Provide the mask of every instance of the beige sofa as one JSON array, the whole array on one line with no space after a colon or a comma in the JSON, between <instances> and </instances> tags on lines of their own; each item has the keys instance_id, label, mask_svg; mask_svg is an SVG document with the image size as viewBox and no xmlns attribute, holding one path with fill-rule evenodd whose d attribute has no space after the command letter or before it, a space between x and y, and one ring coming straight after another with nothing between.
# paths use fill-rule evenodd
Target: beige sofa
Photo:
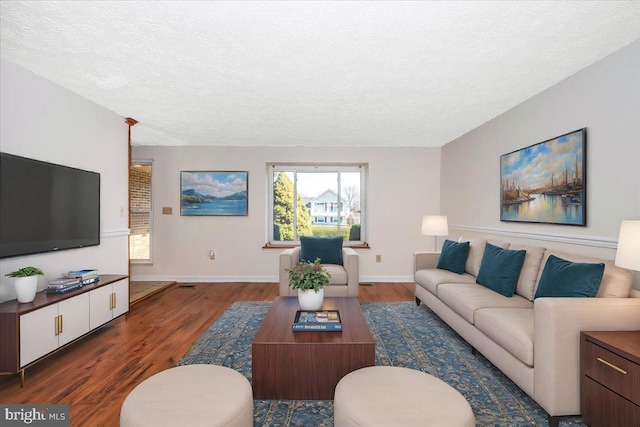
<instances>
[{"instance_id":1,"label":"beige sofa","mask_svg":"<svg viewBox=\"0 0 640 427\"><path fill-rule=\"evenodd\" d=\"M324 295L329 297L342 296L357 297L359 292L359 258L357 253L353 248L343 247L342 252L343 265L331 264L322 264L328 271L331 276L329 285L324 287ZM280 254L279 271L279 292L280 296L297 296L297 290L289 287L289 276L286 270L291 268L300 260L300 247L286 249Z\"/></svg>"},{"instance_id":2,"label":"beige sofa","mask_svg":"<svg viewBox=\"0 0 640 427\"><path fill-rule=\"evenodd\" d=\"M505 242L489 241L493 245L506 249L526 249L526 255L514 295L509 298L475 283L487 241L475 238L469 239L461 238L460 241L470 241L470 249L465 265L465 273L461 275L437 268L439 252L418 252L414 254L414 271L416 304L423 302L473 347L481 353L537 402L549 414L549 425L557 425L560 416L580 414L579 347L580 330L640 330L640 298L629 298L633 278L629 271L615 266L613 261L590 258L531 246L511 245ZM533 298L547 258L552 255L574 262L603 262L605 266L603 278L596 298Z\"/></svg>"}]
</instances>

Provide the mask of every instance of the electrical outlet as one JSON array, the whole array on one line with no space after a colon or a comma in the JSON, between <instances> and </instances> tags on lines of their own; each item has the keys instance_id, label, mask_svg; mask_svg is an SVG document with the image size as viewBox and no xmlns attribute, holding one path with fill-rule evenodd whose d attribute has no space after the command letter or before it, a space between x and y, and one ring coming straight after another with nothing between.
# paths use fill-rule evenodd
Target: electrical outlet
<instances>
[{"instance_id":1,"label":"electrical outlet","mask_svg":"<svg viewBox=\"0 0 640 427\"><path fill-rule=\"evenodd\" d=\"M376 254L376 262L379 263L381 262L382 257L379 253L377 256Z\"/></svg>"},{"instance_id":2,"label":"electrical outlet","mask_svg":"<svg viewBox=\"0 0 640 427\"><path fill-rule=\"evenodd\" d=\"M209 256L211 260L215 260L215 253L212 249L212 251L210 251Z\"/></svg>"}]
</instances>

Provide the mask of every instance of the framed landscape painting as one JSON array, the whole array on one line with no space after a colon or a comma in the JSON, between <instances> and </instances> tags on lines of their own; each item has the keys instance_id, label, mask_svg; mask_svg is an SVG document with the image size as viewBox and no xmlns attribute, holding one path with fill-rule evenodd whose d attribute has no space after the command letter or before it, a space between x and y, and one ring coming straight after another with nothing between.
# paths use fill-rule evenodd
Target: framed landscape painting
<instances>
[{"instance_id":1,"label":"framed landscape painting","mask_svg":"<svg viewBox=\"0 0 640 427\"><path fill-rule=\"evenodd\" d=\"M586 226L586 127L501 156L500 161L500 221L508 221Z\"/></svg>"},{"instance_id":2,"label":"framed landscape painting","mask_svg":"<svg viewBox=\"0 0 640 427\"><path fill-rule=\"evenodd\" d=\"M180 211L182 216L248 216L248 171L181 171L181 194Z\"/></svg>"}]
</instances>

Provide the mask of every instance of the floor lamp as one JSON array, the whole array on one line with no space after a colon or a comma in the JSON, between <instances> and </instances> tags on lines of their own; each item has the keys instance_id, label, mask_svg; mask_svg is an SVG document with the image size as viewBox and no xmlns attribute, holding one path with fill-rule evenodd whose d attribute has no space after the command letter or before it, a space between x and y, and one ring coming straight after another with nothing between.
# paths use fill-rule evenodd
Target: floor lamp
<instances>
[{"instance_id":1,"label":"floor lamp","mask_svg":"<svg viewBox=\"0 0 640 427\"><path fill-rule=\"evenodd\" d=\"M436 248L437 244L437 236L448 236L448 224L446 216L427 215L423 216L421 232L422 235L434 236L434 252L438 250Z\"/></svg>"},{"instance_id":2,"label":"floor lamp","mask_svg":"<svg viewBox=\"0 0 640 427\"><path fill-rule=\"evenodd\" d=\"M622 221L616 254L615 263L618 267L626 268L631 270L640 271L640 221Z\"/></svg>"}]
</instances>

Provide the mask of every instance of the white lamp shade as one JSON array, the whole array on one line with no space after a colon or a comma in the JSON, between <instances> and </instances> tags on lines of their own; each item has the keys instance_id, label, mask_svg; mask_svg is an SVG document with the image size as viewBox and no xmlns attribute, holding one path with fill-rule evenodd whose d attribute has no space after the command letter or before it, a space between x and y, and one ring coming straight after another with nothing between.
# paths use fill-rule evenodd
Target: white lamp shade
<instances>
[{"instance_id":1,"label":"white lamp shade","mask_svg":"<svg viewBox=\"0 0 640 427\"><path fill-rule=\"evenodd\" d=\"M640 271L640 221L622 221L616 255L615 264L620 267L638 271Z\"/></svg>"},{"instance_id":2,"label":"white lamp shade","mask_svg":"<svg viewBox=\"0 0 640 427\"><path fill-rule=\"evenodd\" d=\"M449 234L448 227L447 216L426 215L428 216L423 216L421 232L422 235L437 236L446 236Z\"/></svg>"}]
</instances>

